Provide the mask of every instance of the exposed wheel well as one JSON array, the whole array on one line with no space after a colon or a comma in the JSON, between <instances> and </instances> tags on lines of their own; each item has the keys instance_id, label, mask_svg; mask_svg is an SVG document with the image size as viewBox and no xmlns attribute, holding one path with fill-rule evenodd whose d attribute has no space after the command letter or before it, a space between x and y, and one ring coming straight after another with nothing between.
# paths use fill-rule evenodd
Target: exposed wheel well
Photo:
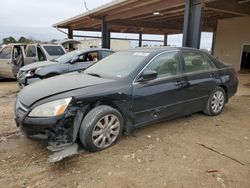
<instances>
[{"instance_id":1,"label":"exposed wheel well","mask_svg":"<svg viewBox=\"0 0 250 188\"><path fill-rule=\"evenodd\" d=\"M106 105L111 107L115 109L120 112L124 120L124 125L126 125L126 123L128 120L124 113L122 111L118 106L111 102L107 101L106 101L100 100L102 101L97 101L93 103L90 103L88 108L86 110L84 114L84 116L90 111L94 108L101 105Z\"/></svg>"},{"instance_id":2,"label":"exposed wheel well","mask_svg":"<svg viewBox=\"0 0 250 188\"><path fill-rule=\"evenodd\" d=\"M43 77L46 78L47 78L59 75L59 73L53 72L52 73L48 73L48 74Z\"/></svg>"},{"instance_id":3,"label":"exposed wheel well","mask_svg":"<svg viewBox=\"0 0 250 188\"><path fill-rule=\"evenodd\" d=\"M220 87L225 91L226 97L226 102L228 102L228 90L226 86L224 85L219 85L219 87Z\"/></svg>"}]
</instances>

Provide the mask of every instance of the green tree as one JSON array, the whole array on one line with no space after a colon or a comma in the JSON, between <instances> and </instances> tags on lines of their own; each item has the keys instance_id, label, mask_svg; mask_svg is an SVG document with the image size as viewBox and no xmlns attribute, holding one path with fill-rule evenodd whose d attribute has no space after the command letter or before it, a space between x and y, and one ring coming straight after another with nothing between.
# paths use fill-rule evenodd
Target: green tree
<instances>
[{"instance_id":1,"label":"green tree","mask_svg":"<svg viewBox=\"0 0 250 188\"><path fill-rule=\"evenodd\" d=\"M8 37L4 38L3 39L3 44L16 43L17 42L15 38L11 36Z\"/></svg>"},{"instance_id":2,"label":"green tree","mask_svg":"<svg viewBox=\"0 0 250 188\"><path fill-rule=\"evenodd\" d=\"M30 41L30 40L22 36L21 36L18 41L18 43L29 43Z\"/></svg>"}]
</instances>

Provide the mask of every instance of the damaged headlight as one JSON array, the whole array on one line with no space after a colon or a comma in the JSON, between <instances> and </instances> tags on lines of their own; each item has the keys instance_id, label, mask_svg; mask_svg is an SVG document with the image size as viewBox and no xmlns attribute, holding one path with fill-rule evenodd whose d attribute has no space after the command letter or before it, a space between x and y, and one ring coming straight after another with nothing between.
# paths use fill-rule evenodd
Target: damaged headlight
<instances>
[{"instance_id":1,"label":"damaged headlight","mask_svg":"<svg viewBox=\"0 0 250 188\"><path fill-rule=\"evenodd\" d=\"M72 98L68 98L52 101L38 106L31 111L28 116L31 117L47 117L58 116L63 114L67 108Z\"/></svg>"},{"instance_id":2,"label":"damaged headlight","mask_svg":"<svg viewBox=\"0 0 250 188\"><path fill-rule=\"evenodd\" d=\"M26 74L27 78L29 76L33 76L36 72L40 70L42 67L38 67L40 68L33 69L28 71Z\"/></svg>"}]
</instances>

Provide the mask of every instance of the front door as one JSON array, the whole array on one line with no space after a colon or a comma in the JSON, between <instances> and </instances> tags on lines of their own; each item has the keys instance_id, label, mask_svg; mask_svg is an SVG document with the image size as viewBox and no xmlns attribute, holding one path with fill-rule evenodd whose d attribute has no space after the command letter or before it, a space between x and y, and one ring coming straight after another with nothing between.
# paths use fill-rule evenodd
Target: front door
<instances>
[{"instance_id":1,"label":"front door","mask_svg":"<svg viewBox=\"0 0 250 188\"><path fill-rule=\"evenodd\" d=\"M16 76L19 71L19 70L24 64L24 55L22 46L16 45L15 45L13 49L12 57L13 61L12 59L13 70L13 74Z\"/></svg>"},{"instance_id":2,"label":"front door","mask_svg":"<svg viewBox=\"0 0 250 188\"><path fill-rule=\"evenodd\" d=\"M12 62L12 55L13 47L9 46L8 46L4 48L0 51L0 77L7 78L13 78L13 74L12 67L13 67Z\"/></svg>"},{"instance_id":3,"label":"front door","mask_svg":"<svg viewBox=\"0 0 250 188\"><path fill-rule=\"evenodd\" d=\"M176 51L172 52L166 52L159 55L153 59L149 65L147 65L144 71L149 70L157 71L158 75L156 79L146 82L142 82L136 81L133 85L132 99L133 99L132 103L134 112L134 125L139 126L146 123L163 119L170 117L178 116L182 114L182 110L183 100L186 94L187 86L186 78L181 75L182 68L181 63L180 56L180 52Z\"/></svg>"}]
</instances>

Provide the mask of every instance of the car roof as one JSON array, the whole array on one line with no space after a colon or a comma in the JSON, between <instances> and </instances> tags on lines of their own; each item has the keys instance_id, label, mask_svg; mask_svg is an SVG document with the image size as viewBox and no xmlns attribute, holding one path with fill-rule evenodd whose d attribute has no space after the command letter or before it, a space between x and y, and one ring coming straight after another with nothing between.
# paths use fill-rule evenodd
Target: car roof
<instances>
[{"instance_id":1,"label":"car roof","mask_svg":"<svg viewBox=\"0 0 250 188\"><path fill-rule=\"evenodd\" d=\"M81 49L75 50L78 51L81 53L86 53L94 51L106 51L115 52L113 50L102 48L88 48L86 49L82 49L84 50Z\"/></svg>"},{"instance_id":2,"label":"car roof","mask_svg":"<svg viewBox=\"0 0 250 188\"><path fill-rule=\"evenodd\" d=\"M51 43L32 43L34 44L42 46L61 46L61 44Z\"/></svg>"},{"instance_id":3,"label":"car roof","mask_svg":"<svg viewBox=\"0 0 250 188\"><path fill-rule=\"evenodd\" d=\"M164 46L161 46L157 47L145 47L135 48L127 50L123 50L125 51L138 52L155 53L160 53L166 51L173 51L180 50L178 51L185 50L191 50L196 51L199 49L184 47L176 47Z\"/></svg>"},{"instance_id":4,"label":"car roof","mask_svg":"<svg viewBox=\"0 0 250 188\"><path fill-rule=\"evenodd\" d=\"M5 45L4 46L4 47L11 46L26 46L28 44L24 43L10 43Z\"/></svg>"}]
</instances>

